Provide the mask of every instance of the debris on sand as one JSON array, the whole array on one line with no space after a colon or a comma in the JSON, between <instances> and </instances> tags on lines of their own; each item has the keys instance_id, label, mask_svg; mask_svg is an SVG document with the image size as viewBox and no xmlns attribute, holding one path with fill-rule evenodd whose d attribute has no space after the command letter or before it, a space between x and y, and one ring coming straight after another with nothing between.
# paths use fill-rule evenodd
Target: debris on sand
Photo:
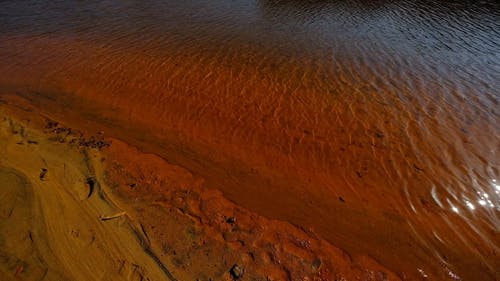
<instances>
[{"instance_id":1,"label":"debris on sand","mask_svg":"<svg viewBox=\"0 0 500 281\"><path fill-rule=\"evenodd\" d=\"M236 280L240 278L244 275L244 268L236 264L234 264L230 270L230 274L233 279Z\"/></svg>"},{"instance_id":2,"label":"debris on sand","mask_svg":"<svg viewBox=\"0 0 500 281\"><path fill-rule=\"evenodd\" d=\"M75 144L81 147L93 148L101 150L102 149L110 146L112 143L104 138L104 132L101 131L94 135L87 137L81 132L68 127L65 127L54 121L48 120L45 129L50 133L55 135L52 139L61 143L66 143Z\"/></svg>"},{"instance_id":3,"label":"debris on sand","mask_svg":"<svg viewBox=\"0 0 500 281\"><path fill-rule=\"evenodd\" d=\"M104 221L109 220L121 217L127 214L125 213L127 212L123 211L115 214L109 215L101 215L100 218L103 222Z\"/></svg>"},{"instance_id":4,"label":"debris on sand","mask_svg":"<svg viewBox=\"0 0 500 281\"><path fill-rule=\"evenodd\" d=\"M59 123L53 120L47 120L47 123L45 127L47 129L52 129L58 126L59 124Z\"/></svg>"},{"instance_id":5,"label":"debris on sand","mask_svg":"<svg viewBox=\"0 0 500 281\"><path fill-rule=\"evenodd\" d=\"M95 187L96 181L97 180L93 177L88 177L86 180L86 184L87 184L89 188L89 192L87 198L87 199L90 198L90 197L93 193Z\"/></svg>"},{"instance_id":6,"label":"debris on sand","mask_svg":"<svg viewBox=\"0 0 500 281\"><path fill-rule=\"evenodd\" d=\"M43 181L46 180L46 176L48 172L49 171L45 168L42 168L40 173L39 175L39 179Z\"/></svg>"}]
</instances>

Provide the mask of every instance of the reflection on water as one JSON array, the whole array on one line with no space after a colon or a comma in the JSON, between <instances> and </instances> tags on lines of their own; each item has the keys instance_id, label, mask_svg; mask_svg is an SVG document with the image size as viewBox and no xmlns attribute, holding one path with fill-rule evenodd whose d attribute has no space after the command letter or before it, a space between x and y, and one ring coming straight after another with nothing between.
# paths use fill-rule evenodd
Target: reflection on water
<instances>
[{"instance_id":1,"label":"reflection on water","mask_svg":"<svg viewBox=\"0 0 500 281\"><path fill-rule=\"evenodd\" d=\"M498 180L500 57L500 6L494 1L306 1L267 0L123 1L0 1L0 95L14 92L46 107L58 104L97 120L113 120L113 127L126 130L150 128L142 137L158 153L201 174L235 201L269 216L312 228L332 242L352 252L365 252L397 270L422 276L444 270L451 279L479 277L492 280L497 267L500 191ZM220 170L226 170L227 180L220 180ZM344 214L357 218L346 223ZM278 204L274 201L277 194L284 199ZM335 201L341 196L347 205ZM129 138L140 138L130 132ZM88 108L99 111L93 115Z\"/></svg>"}]
</instances>

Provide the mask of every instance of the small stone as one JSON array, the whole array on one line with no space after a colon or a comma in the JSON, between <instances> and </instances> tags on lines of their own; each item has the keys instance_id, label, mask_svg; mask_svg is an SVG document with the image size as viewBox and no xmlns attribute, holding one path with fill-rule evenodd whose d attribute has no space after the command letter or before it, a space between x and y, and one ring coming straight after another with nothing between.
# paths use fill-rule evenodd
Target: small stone
<instances>
[{"instance_id":1,"label":"small stone","mask_svg":"<svg viewBox=\"0 0 500 281\"><path fill-rule=\"evenodd\" d=\"M235 280L239 279L240 278L244 275L244 268L236 264L234 264L230 270L231 277Z\"/></svg>"},{"instance_id":2,"label":"small stone","mask_svg":"<svg viewBox=\"0 0 500 281\"><path fill-rule=\"evenodd\" d=\"M226 219L226 223L231 224L231 225L235 224L236 220L236 218L234 217L229 217Z\"/></svg>"},{"instance_id":3,"label":"small stone","mask_svg":"<svg viewBox=\"0 0 500 281\"><path fill-rule=\"evenodd\" d=\"M315 259L312 264L312 267L314 271L318 271L320 268L322 264L321 260L318 258L319 259Z\"/></svg>"}]
</instances>

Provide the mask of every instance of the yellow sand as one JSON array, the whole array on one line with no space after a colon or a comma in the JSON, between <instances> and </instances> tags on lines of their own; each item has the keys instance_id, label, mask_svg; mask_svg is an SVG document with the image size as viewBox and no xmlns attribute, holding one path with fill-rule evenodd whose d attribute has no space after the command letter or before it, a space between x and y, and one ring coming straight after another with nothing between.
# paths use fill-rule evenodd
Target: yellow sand
<instances>
[{"instance_id":1,"label":"yellow sand","mask_svg":"<svg viewBox=\"0 0 500 281\"><path fill-rule=\"evenodd\" d=\"M100 184L99 164L97 160L98 151L89 152L75 150L67 145L49 141L6 116L0 122L0 272L0 280L83 280L170 280L165 267L155 261L154 254L149 251L144 236L120 207L111 201L106 192L106 186ZM92 195L86 182L88 177L96 177L96 182ZM119 216L108 220L101 220L102 216L115 216ZM41 178L42 169L47 169L47 173Z\"/></svg>"}]
</instances>

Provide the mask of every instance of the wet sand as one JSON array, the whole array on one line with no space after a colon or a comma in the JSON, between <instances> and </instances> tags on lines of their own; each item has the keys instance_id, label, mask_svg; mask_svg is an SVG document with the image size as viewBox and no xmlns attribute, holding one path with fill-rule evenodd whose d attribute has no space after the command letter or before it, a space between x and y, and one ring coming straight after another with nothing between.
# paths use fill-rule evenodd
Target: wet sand
<instances>
[{"instance_id":1,"label":"wet sand","mask_svg":"<svg viewBox=\"0 0 500 281\"><path fill-rule=\"evenodd\" d=\"M99 132L89 134L67 127L29 107L22 109L10 107L1 106L0 144L1 152L0 164L2 216L0 222L0 274L8 280L281 280L401 280L397 276L367 256L355 258L312 233L293 226L286 222L270 220L226 200L220 191L206 188L203 180L180 167L169 163L155 155L145 153L117 139L106 138Z\"/></svg>"}]
</instances>

